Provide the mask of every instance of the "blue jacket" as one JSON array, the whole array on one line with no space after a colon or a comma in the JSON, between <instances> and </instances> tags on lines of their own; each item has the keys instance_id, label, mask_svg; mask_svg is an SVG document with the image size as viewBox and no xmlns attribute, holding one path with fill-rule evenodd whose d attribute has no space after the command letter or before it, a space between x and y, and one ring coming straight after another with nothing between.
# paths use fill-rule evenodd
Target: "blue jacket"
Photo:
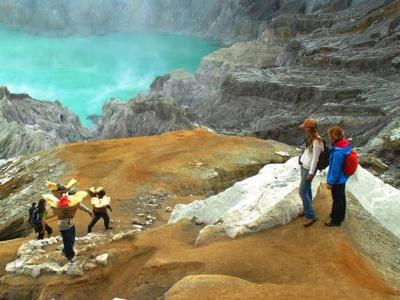
<instances>
[{"instance_id":1,"label":"blue jacket","mask_svg":"<svg viewBox=\"0 0 400 300\"><path fill-rule=\"evenodd\" d=\"M345 139L338 143L331 149L330 156L330 163L327 178L327 183L330 185L345 184L349 178L349 177L345 175L343 171L344 159L349 155L351 151L351 147L348 141Z\"/></svg>"}]
</instances>

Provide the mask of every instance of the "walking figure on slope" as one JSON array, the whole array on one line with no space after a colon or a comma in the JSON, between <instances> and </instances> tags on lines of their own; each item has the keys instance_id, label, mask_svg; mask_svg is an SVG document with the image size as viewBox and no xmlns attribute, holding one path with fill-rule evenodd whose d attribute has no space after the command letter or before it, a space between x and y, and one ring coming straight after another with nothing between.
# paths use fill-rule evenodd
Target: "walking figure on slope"
<instances>
[{"instance_id":1,"label":"walking figure on slope","mask_svg":"<svg viewBox=\"0 0 400 300\"><path fill-rule=\"evenodd\" d=\"M91 200L91 204L93 205L93 210L94 216L92 220L88 226L88 233L92 232L92 230L96 223L102 218L104 223L105 230L113 229L113 227L110 227L110 219L108 213L108 208L112 213L112 209L110 205L112 199L106 195L105 189L101 187L99 188L91 188L88 193L93 196Z\"/></svg>"},{"instance_id":2,"label":"walking figure on slope","mask_svg":"<svg viewBox=\"0 0 400 300\"><path fill-rule=\"evenodd\" d=\"M75 245L75 226L74 219L77 209L81 210L88 213L92 218L93 214L82 202L83 200L89 194L85 191L81 191L71 188L77 184L76 180L72 179L66 186L49 182L45 183L52 193L52 194L43 195L43 197L52 208L55 215L57 216L59 229L62 237L64 246L63 251L64 256L71 262L75 256L74 243Z\"/></svg>"}]
</instances>

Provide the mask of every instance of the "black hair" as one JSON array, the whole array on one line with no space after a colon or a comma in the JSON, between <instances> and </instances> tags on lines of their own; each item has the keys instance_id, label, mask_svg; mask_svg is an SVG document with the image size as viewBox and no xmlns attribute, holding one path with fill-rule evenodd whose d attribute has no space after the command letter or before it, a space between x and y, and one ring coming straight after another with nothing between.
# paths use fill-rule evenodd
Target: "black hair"
<instances>
[{"instance_id":1,"label":"black hair","mask_svg":"<svg viewBox=\"0 0 400 300\"><path fill-rule=\"evenodd\" d=\"M45 209L46 201L43 199L41 199L38 204L38 209L39 213L40 213L44 212L46 208Z\"/></svg>"},{"instance_id":2,"label":"black hair","mask_svg":"<svg viewBox=\"0 0 400 300\"><path fill-rule=\"evenodd\" d=\"M98 192L98 198L100 198L100 199L104 197L106 195L106 191L104 190L102 190Z\"/></svg>"},{"instance_id":3,"label":"black hair","mask_svg":"<svg viewBox=\"0 0 400 300\"><path fill-rule=\"evenodd\" d=\"M57 184L57 191L64 192L68 191L67 187L63 186L65 185Z\"/></svg>"}]
</instances>

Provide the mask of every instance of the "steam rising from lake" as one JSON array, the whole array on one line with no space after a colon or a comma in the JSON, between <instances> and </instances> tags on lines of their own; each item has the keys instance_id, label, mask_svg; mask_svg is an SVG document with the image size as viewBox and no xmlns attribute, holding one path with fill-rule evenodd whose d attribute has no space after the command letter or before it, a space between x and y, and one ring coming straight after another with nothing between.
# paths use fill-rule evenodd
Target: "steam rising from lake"
<instances>
[{"instance_id":1,"label":"steam rising from lake","mask_svg":"<svg viewBox=\"0 0 400 300\"><path fill-rule=\"evenodd\" d=\"M79 36L56 38L33 35L6 28L0 28L0 85L7 85L12 92L29 93L33 98L49 100L59 100L66 106L79 115L84 125L91 125L86 119L87 115L100 113L103 103L113 97L124 99L130 99L138 93L146 91L154 78L158 75L164 74L174 69L183 68L191 72L195 71L202 57L218 48L218 43L188 36L154 33L112 33L102 36Z\"/></svg>"}]
</instances>

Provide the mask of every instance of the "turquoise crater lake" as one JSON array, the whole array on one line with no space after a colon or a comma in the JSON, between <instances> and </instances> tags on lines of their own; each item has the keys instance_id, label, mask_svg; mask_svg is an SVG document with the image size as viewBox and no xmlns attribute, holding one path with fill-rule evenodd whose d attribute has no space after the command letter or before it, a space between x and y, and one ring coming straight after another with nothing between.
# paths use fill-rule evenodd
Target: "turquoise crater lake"
<instances>
[{"instance_id":1,"label":"turquoise crater lake","mask_svg":"<svg viewBox=\"0 0 400 300\"><path fill-rule=\"evenodd\" d=\"M8 28L0 27L0 85L7 85L12 92L19 93L27 93L34 98L46 100L57 100L77 114L84 125L90 126L87 116L100 113L103 103L111 98L130 99L139 92L145 92L155 77L179 68L192 72L196 70L202 57L216 50L220 45L216 42L189 36L157 33L135 33L117 32L99 36L48 37L29 34Z\"/></svg>"}]
</instances>

